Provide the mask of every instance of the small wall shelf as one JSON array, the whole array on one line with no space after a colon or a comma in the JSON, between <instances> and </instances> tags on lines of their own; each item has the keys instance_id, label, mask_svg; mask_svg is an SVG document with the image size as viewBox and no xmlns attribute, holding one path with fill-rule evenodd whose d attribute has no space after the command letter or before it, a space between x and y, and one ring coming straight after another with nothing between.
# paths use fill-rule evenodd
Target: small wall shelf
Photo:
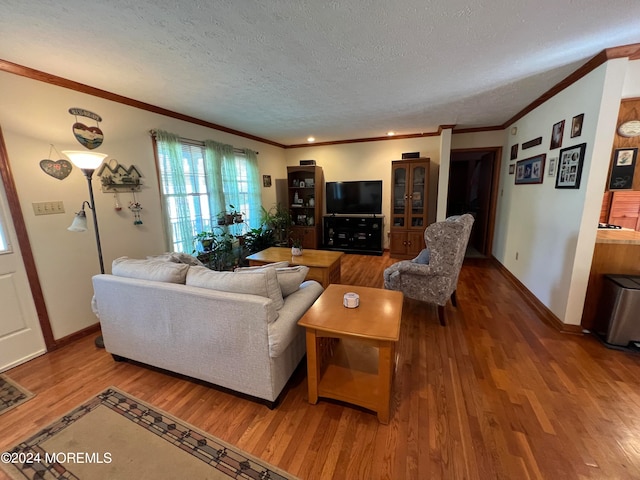
<instances>
[{"instance_id":1,"label":"small wall shelf","mask_svg":"<svg viewBox=\"0 0 640 480\"><path fill-rule=\"evenodd\" d=\"M131 191L136 192L140 190L142 184L141 179L142 176L134 164L127 168L120 164L114 158L108 163L103 164L97 173L101 180L103 193L109 193L125 191Z\"/></svg>"}]
</instances>

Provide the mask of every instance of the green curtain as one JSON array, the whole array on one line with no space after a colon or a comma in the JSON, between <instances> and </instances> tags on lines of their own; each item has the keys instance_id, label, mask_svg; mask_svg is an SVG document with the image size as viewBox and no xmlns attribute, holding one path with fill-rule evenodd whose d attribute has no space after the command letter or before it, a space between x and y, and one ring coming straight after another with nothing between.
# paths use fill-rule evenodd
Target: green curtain
<instances>
[{"instance_id":1,"label":"green curtain","mask_svg":"<svg viewBox=\"0 0 640 480\"><path fill-rule=\"evenodd\" d=\"M216 225L217 222L216 217L219 213L227 210L227 205L225 198L223 187L223 171L222 167L224 158L234 154L232 145L226 145L210 140L205 140L204 144L205 148L204 160L205 180L208 195L209 209L211 216L211 225Z\"/></svg>"},{"instance_id":2,"label":"green curtain","mask_svg":"<svg viewBox=\"0 0 640 480\"><path fill-rule=\"evenodd\" d=\"M206 140L204 144L203 167L210 218L208 220L211 226L216 226L218 213L230 210L230 205L234 205L239 212L243 206L249 209L245 213L251 229L260 226L261 192L256 152L245 149L248 199L244 200L240 196L239 182L244 180L239 171L244 165L238 165L235 151L232 145ZM195 170L195 166L187 167L189 154L185 153L179 136L158 129L155 134L159 160L161 164L161 181L166 235L175 251L188 252L193 251L194 223L194 216L199 214L200 209L193 210L189 194L190 190L187 180L187 169ZM201 224L207 223L203 217Z\"/></svg>"},{"instance_id":3,"label":"green curtain","mask_svg":"<svg viewBox=\"0 0 640 480\"><path fill-rule=\"evenodd\" d=\"M250 220L249 228L256 228L260 226L261 210L262 199L261 198L261 185L257 157L257 153L249 149L244 149L246 160L249 191L249 212L247 212Z\"/></svg>"},{"instance_id":4,"label":"green curtain","mask_svg":"<svg viewBox=\"0 0 640 480\"><path fill-rule=\"evenodd\" d=\"M155 134L159 160L162 164L161 175L161 191L162 203L165 210L164 221L165 233L172 250L185 252L191 252L193 248L193 231L188 202L181 142L177 135L157 129ZM175 224L171 226L172 218Z\"/></svg>"}]
</instances>

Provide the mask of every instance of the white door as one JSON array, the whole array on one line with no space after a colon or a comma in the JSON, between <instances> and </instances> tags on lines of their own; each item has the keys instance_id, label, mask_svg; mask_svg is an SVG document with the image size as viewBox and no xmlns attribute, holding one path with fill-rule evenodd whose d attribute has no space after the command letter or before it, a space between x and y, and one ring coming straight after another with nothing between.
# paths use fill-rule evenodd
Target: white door
<instances>
[{"instance_id":1,"label":"white door","mask_svg":"<svg viewBox=\"0 0 640 480\"><path fill-rule=\"evenodd\" d=\"M27 361L46 352L45 344L22 258L19 249L15 231L8 211L6 195L2 181L0 181L0 372Z\"/></svg>"}]
</instances>

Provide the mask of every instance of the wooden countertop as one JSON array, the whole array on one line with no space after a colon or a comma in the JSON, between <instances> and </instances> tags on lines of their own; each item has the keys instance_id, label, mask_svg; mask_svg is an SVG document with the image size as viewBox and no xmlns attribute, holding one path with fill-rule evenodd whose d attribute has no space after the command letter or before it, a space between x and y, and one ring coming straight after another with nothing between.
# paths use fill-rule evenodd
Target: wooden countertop
<instances>
[{"instance_id":1,"label":"wooden countertop","mask_svg":"<svg viewBox=\"0 0 640 480\"><path fill-rule=\"evenodd\" d=\"M640 245L640 232L632 230L608 229L598 229L596 241L596 244L619 244Z\"/></svg>"}]
</instances>

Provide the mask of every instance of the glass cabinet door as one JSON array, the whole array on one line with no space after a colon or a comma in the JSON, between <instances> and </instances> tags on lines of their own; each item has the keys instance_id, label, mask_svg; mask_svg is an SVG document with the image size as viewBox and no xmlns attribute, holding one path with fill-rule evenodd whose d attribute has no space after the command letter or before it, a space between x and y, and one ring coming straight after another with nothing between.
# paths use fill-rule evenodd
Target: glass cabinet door
<instances>
[{"instance_id":1,"label":"glass cabinet door","mask_svg":"<svg viewBox=\"0 0 640 480\"><path fill-rule=\"evenodd\" d=\"M393 209L392 212L392 226L399 227L404 227L406 214L408 194L407 195L408 179L408 171L406 166L394 166L392 174L393 179L392 192Z\"/></svg>"},{"instance_id":2,"label":"glass cabinet door","mask_svg":"<svg viewBox=\"0 0 640 480\"><path fill-rule=\"evenodd\" d=\"M427 226L423 224L426 217L426 213L425 209L427 204L426 200L426 176L427 174L426 167L422 165L411 166L411 187L409 191L410 213L410 227L423 228Z\"/></svg>"}]
</instances>

